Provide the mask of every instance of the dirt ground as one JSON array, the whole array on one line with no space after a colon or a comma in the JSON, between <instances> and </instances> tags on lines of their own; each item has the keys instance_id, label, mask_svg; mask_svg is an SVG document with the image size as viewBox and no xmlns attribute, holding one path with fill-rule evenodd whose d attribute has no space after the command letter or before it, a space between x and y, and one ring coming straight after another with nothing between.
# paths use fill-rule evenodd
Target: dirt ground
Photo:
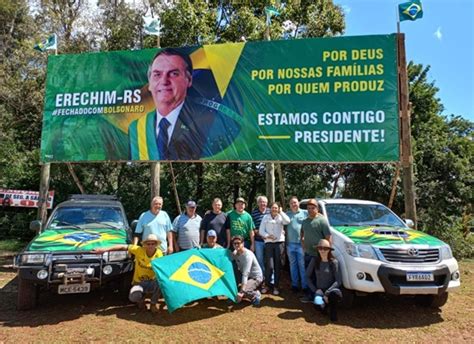
<instances>
[{"instance_id":1,"label":"dirt ground","mask_svg":"<svg viewBox=\"0 0 474 344\"><path fill-rule=\"evenodd\" d=\"M291 343L296 342L373 342L446 343L474 342L474 331L472 327L474 318L474 261L460 262L462 273L462 288L457 292L451 294L447 304L441 309L430 309L415 305L413 299L377 296L363 297L355 308L348 310L340 310L338 323L331 323L323 315L316 312L311 304L301 304L297 296L288 291L283 291L281 296L264 296L260 308L254 308L248 305L233 305L223 300L202 300L170 314L164 309L155 315L148 311L142 311L120 299L118 295L105 290L83 295L65 295L41 294L39 308L31 311L17 311L15 307L16 297L16 284L15 271L9 266L10 262L4 259L0 263L0 343L61 342L85 342L104 343L127 342L279 342ZM288 288L288 280L284 279L284 287Z\"/></svg>"}]
</instances>

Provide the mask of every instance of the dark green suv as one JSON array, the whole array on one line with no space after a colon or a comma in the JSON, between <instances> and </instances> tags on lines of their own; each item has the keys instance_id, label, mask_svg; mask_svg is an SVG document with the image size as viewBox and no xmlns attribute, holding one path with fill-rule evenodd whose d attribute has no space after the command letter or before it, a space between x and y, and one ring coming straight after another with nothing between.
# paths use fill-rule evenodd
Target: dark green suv
<instances>
[{"instance_id":1,"label":"dark green suv","mask_svg":"<svg viewBox=\"0 0 474 344\"><path fill-rule=\"evenodd\" d=\"M18 270L18 291L17 308L21 310L35 308L40 289L48 289L61 294L88 293L94 288L114 282L120 292L126 295L130 286L133 263L126 251L118 251L101 254L94 253L92 249L119 244L129 244L131 240L131 233L122 204L114 196L98 195L72 195L68 200L60 204L55 208L46 224L45 228L41 228L41 224L38 220L31 223L30 228L39 233L15 259Z\"/></svg>"}]
</instances>

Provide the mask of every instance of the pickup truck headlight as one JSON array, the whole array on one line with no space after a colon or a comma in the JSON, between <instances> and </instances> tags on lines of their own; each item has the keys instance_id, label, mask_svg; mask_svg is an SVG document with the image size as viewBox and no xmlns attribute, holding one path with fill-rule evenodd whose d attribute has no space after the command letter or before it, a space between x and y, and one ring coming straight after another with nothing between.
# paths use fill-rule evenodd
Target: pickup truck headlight
<instances>
[{"instance_id":1,"label":"pickup truck headlight","mask_svg":"<svg viewBox=\"0 0 474 344\"><path fill-rule=\"evenodd\" d=\"M452 252L450 246L446 245L440 248L440 256L441 260L449 259L453 258Z\"/></svg>"},{"instance_id":2,"label":"pickup truck headlight","mask_svg":"<svg viewBox=\"0 0 474 344\"><path fill-rule=\"evenodd\" d=\"M21 256L21 263L26 264L43 264L45 259L45 254L24 254L22 255Z\"/></svg>"},{"instance_id":3,"label":"pickup truck headlight","mask_svg":"<svg viewBox=\"0 0 474 344\"><path fill-rule=\"evenodd\" d=\"M371 245L363 244L345 243L346 248L346 252L350 255L354 257L358 257L370 259L378 259Z\"/></svg>"},{"instance_id":4,"label":"pickup truck headlight","mask_svg":"<svg viewBox=\"0 0 474 344\"><path fill-rule=\"evenodd\" d=\"M127 259L128 255L128 252L126 251L111 251L104 254L104 259L109 262L117 261L121 261Z\"/></svg>"}]
</instances>

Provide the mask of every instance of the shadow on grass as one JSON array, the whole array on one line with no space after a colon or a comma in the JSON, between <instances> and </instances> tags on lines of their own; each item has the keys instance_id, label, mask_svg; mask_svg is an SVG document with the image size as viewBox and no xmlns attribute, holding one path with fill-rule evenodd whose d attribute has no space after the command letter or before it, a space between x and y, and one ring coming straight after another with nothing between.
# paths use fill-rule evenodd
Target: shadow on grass
<instances>
[{"instance_id":1,"label":"shadow on grass","mask_svg":"<svg viewBox=\"0 0 474 344\"><path fill-rule=\"evenodd\" d=\"M423 327L442 322L445 320L441 317L441 310L432 308L423 307L416 304L414 299L409 297L400 297L380 295L371 295L360 298L358 303L352 309L344 309L340 307L338 310L338 320L335 324L346 326L359 329L398 329ZM311 304L304 304L300 303L295 309L288 310L278 314L278 318L293 320L301 318L308 322L312 322L320 326L331 324L328 315L323 314L319 311Z\"/></svg>"},{"instance_id":2,"label":"shadow on grass","mask_svg":"<svg viewBox=\"0 0 474 344\"><path fill-rule=\"evenodd\" d=\"M29 311L16 311L17 283L16 277L7 283L0 291L0 325L7 327L20 327L25 326L34 328L39 326L57 324L77 319L87 315L94 315L104 317L111 316L130 321L165 327L194 322L219 316L228 313L236 312L235 319L240 322L242 318L241 310L248 307L252 308L247 301L237 305L229 301L212 299L200 300L169 314L165 307L164 301L160 300L160 310L156 315L149 311L141 310L127 301L120 298L119 294L109 289L96 290L88 294L58 295L45 291L40 294L39 304L37 308ZM424 327L437 323L444 322L439 309L433 309L417 306L412 298L406 298L372 295L360 299L360 304L349 310L339 309L339 320L336 324L359 329L388 329ZM313 323L320 326L329 325L330 321L326 316L315 310L312 304L304 304L300 302L297 296L284 289L281 296L263 296L260 308L273 308L272 314L281 319L294 320L301 319L308 323Z\"/></svg>"},{"instance_id":3,"label":"shadow on grass","mask_svg":"<svg viewBox=\"0 0 474 344\"><path fill-rule=\"evenodd\" d=\"M170 314L165 308L165 302L161 299L159 303L161 309L156 315L146 310L140 310L133 304L121 298L118 293L108 289L95 290L88 294L59 295L46 291L41 292L37 308L26 311L16 311L17 285L17 278L13 278L0 291L0 325L7 327L36 327L57 324L77 319L87 315L107 316L114 315L119 318L142 323L161 326L170 326L197 321L214 317L229 312L242 309L248 305L244 304L236 305L229 301L212 299L200 300L182 308Z\"/></svg>"}]
</instances>

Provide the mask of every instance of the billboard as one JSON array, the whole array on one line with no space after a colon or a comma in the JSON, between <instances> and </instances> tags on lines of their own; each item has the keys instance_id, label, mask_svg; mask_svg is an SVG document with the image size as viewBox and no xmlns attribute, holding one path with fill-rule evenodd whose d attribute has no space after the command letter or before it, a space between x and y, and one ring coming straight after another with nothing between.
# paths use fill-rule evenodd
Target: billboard
<instances>
[{"instance_id":1,"label":"billboard","mask_svg":"<svg viewBox=\"0 0 474 344\"><path fill-rule=\"evenodd\" d=\"M37 191L18 190L6 189L0 189L0 205L4 207L21 207L38 208L39 192ZM49 191L48 195L47 204L47 209L52 209L54 198L54 191Z\"/></svg>"},{"instance_id":2,"label":"billboard","mask_svg":"<svg viewBox=\"0 0 474 344\"><path fill-rule=\"evenodd\" d=\"M396 35L382 35L234 43L176 48L49 56L48 65L41 149L41 162L120 161L221 161L344 162L386 162L399 160L398 85Z\"/></svg>"}]
</instances>

